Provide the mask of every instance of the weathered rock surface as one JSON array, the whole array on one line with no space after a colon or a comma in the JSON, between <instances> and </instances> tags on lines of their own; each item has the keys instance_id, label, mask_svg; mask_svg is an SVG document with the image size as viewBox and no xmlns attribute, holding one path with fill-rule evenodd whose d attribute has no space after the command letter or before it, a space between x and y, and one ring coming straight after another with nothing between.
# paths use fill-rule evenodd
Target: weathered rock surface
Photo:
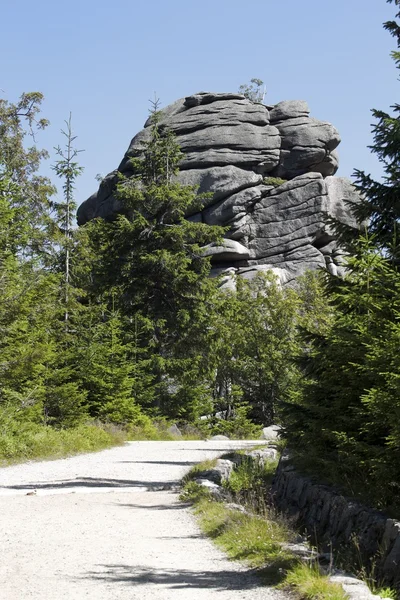
<instances>
[{"instance_id":1,"label":"weathered rock surface","mask_svg":"<svg viewBox=\"0 0 400 600\"><path fill-rule=\"evenodd\" d=\"M272 497L277 508L291 517L306 528L307 532L318 542L319 547L325 548L327 552L338 550L343 553L346 549L354 553L357 545L357 554L361 559L363 564L373 571L376 579L400 590L400 523L375 510L343 496L333 489L316 483L296 472L288 455L284 454L281 459L272 486Z\"/></svg>"},{"instance_id":2,"label":"weathered rock surface","mask_svg":"<svg viewBox=\"0 0 400 600\"><path fill-rule=\"evenodd\" d=\"M198 186L198 194L209 193L200 211L187 216L194 221L229 227L224 245L209 247L206 251L212 258L213 275L224 273L224 284L229 288L236 273L251 279L259 271L272 269L282 282L288 282L306 270L325 266L333 273L340 272L342 254L325 222L326 214L354 226L346 201L358 202L358 196L348 179L333 177L339 164L335 151L341 139L336 129L329 123L310 117L307 103L303 101L283 101L274 106L253 103L240 94L202 92L177 101L162 111L161 123L174 131L183 153L178 179L182 184ZM104 179L98 191L78 208L78 225L97 217L110 218L122 209L114 193L118 172L131 175L130 159L150 136L149 120L144 129L134 137L119 167Z\"/></svg>"},{"instance_id":3,"label":"weathered rock surface","mask_svg":"<svg viewBox=\"0 0 400 600\"><path fill-rule=\"evenodd\" d=\"M271 425L271 426L263 428L261 436L261 439L268 440L277 440L280 434L282 429L281 426L277 425Z\"/></svg>"},{"instance_id":4,"label":"weathered rock surface","mask_svg":"<svg viewBox=\"0 0 400 600\"><path fill-rule=\"evenodd\" d=\"M200 472L198 475L198 478L211 481L219 485L228 480L234 468L234 464L232 461L224 459L218 459L214 467L208 470Z\"/></svg>"}]
</instances>

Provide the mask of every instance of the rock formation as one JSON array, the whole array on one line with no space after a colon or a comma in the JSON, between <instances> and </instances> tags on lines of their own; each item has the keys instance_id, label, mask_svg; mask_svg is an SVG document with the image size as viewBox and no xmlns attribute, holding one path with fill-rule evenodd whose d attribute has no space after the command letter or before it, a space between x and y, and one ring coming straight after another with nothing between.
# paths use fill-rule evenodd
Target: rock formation
<instances>
[{"instance_id":1,"label":"rock formation","mask_svg":"<svg viewBox=\"0 0 400 600\"><path fill-rule=\"evenodd\" d=\"M358 196L348 179L334 176L338 166L336 150L340 140L337 130L329 123L310 117L307 103L303 101L284 101L272 106L251 102L241 94L208 93L202 92L177 101L163 110L161 123L174 131L183 154L178 179L183 184L197 185L199 193L212 192L212 196L205 201L200 212L188 215L189 219L213 225L230 226L222 246L210 245L205 251L212 258L213 274L226 274L225 284L229 286L233 272L249 279L260 270L272 269L283 282L288 282L306 270L325 266L334 273L341 269L341 251L325 222L325 214L354 226L346 201L357 202ZM99 190L78 208L78 225L96 217L109 218L122 209L114 193L118 171L127 176L131 175L130 158L150 135L149 119L144 129L134 137L118 169L107 176L100 185Z\"/></svg>"}]
</instances>

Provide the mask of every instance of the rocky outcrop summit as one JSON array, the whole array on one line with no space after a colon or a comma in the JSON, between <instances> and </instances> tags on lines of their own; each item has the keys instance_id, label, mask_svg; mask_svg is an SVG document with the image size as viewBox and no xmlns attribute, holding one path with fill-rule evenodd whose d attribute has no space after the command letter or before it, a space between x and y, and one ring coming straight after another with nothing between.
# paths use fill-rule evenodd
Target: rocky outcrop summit
<instances>
[{"instance_id":1,"label":"rocky outcrop summit","mask_svg":"<svg viewBox=\"0 0 400 600\"><path fill-rule=\"evenodd\" d=\"M223 246L212 245L204 250L211 257L214 275L225 274L228 287L234 272L251 279L258 271L272 269L284 284L307 270L325 266L333 273L340 272L342 253L325 221L326 214L354 226L346 201L358 202L358 196L348 179L334 176L338 167L337 147L340 141L338 131L329 123L310 117L308 105L303 101L284 101L272 106L252 102L240 94L202 92L177 101L163 110L161 123L174 131L183 154L178 179L182 184L198 186L198 193L211 192L199 213L187 215L190 220L229 227ZM130 159L150 136L149 119L142 130L134 137L119 167L102 181L98 190L78 208L78 225L97 217L110 218L122 209L114 193L118 172L131 176Z\"/></svg>"}]
</instances>

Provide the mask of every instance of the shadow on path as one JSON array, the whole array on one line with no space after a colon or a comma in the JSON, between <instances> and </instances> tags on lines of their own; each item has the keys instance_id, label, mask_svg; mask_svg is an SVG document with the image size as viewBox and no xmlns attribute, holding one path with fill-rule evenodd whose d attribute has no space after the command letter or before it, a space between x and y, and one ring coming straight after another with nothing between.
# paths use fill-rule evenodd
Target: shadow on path
<instances>
[{"instance_id":1,"label":"shadow on path","mask_svg":"<svg viewBox=\"0 0 400 600\"><path fill-rule=\"evenodd\" d=\"M80 487L95 488L113 488L138 487L147 488L152 491L157 491L168 490L174 488L179 484L179 480L167 482L163 481L158 482L156 481L130 480L83 477L70 480L61 480L43 483L43 482L5 486L0 486L0 489L18 490L25 489L37 490L56 489L68 489Z\"/></svg>"},{"instance_id":2,"label":"shadow on path","mask_svg":"<svg viewBox=\"0 0 400 600\"><path fill-rule=\"evenodd\" d=\"M112 503L116 506L127 508L137 509L154 510L184 510L192 505L188 503L170 504L172 505L164 504L151 505L143 504L130 504Z\"/></svg>"},{"instance_id":3,"label":"shadow on path","mask_svg":"<svg viewBox=\"0 0 400 600\"><path fill-rule=\"evenodd\" d=\"M217 590L249 590L260 586L260 581L254 571L229 571L225 570L205 571L198 571L186 569L158 569L129 565L117 565L99 565L100 569L99 572L89 572L87 576L92 579L135 586L137 585L154 584L164 585L172 589L185 588L211 588Z\"/></svg>"},{"instance_id":4,"label":"shadow on path","mask_svg":"<svg viewBox=\"0 0 400 600\"><path fill-rule=\"evenodd\" d=\"M126 460L128 461L115 461L119 464L123 463L128 464L151 464L166 465L187 466L191 466L196 464L200 461L163 461L159 460L151 461L136 460L138 461L132 460L133 461Z\"/></svg>"}]
</instances>

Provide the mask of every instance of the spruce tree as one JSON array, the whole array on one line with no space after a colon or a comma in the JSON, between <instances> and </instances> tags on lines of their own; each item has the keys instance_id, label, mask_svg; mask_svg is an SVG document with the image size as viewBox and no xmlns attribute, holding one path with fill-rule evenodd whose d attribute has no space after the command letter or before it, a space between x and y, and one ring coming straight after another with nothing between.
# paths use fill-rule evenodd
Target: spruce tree
<instances>
[{"instance_id":1,"label":"spruce tree","mask_svg":"<svg viewBox=\"0 0 400 600\"><path fill-rule=\"evenodd\" d=\"M37 174L41 159L46 156L45 152L38 150L35 144L35 131L46 126L48 121L38 118L42 97L40 93L23 94L16 105L0 99L0 331L0 421L5 417L7 422L20 423L25 420L45 421L44 403L48 368L56 354L50 331L56 303L57 278L45 270L49 251L48 233L51 220L50 214L51 196L54 191L48 180ZM26 137L32 137L33 145L27 148Z\"/></svg>"},{"instance_id":2,"label":"spruce tree","mask_svg":"<svg viewBox=\"0 0 400 600\"><path fill-rule=\"evenodd\" d=\"M368 230L348 245L351 253L347 260L347 271L343 279L326 274L325 293L331 312L329 320L317 327L306 326L303 337L303 384L299 392L285 408L285 425L288 442L310 463L320 467L320 471L344 481L380 507L399 509L400 475L400 431L398 426L400 410L398 383L400 370L398 351L400 331L398 326L399 308L400 273L398 268L400 243L398 233L400 214L400 105L394 104L392 116L382 111L373 111L377 121L374 130L374 142L371 148L378 156L386 173L381 183L361 171L357 171L357 186L362 195L361 203L353 209L358 219L369 219ZM394 20L383 24L395 37L400 48L399 26ZM399 51L394 51L393 56L399 67ZM341 229L345 239L349 240L346 230ZM400 0L394 0L395 5L400 7Z\"/></svg>"},{"instance_id":3,"label":"spruce tree","mask_svg":"<svg viewBox=\"0 0 400 600\"><path fill-rule=\"evenodd\" d=\"M381 180L377 180L362 170L356 169L354 173L356 189L360 192L361 202L349 204L359 226L362 236L367 225L370 242L375 242L376 248L391 256L393 261L397 264L400 258L400 111L400 105L396 102L392 107L392 114L382 110L373 109L372 114L376 121L373 127L373 142L369 149L376 154L383 168L384 174ZM391 53L398 69L400 69L400 25L394 20L384 23L384 28L389 31L396 41L397 49ZM342 242L348 245L351 252L356 239L355 230L337 222L333 222ZM400 7L400 0L388 0L386 1ZM400 9L395 16L400 19Z\"/></svg>"},{"instance_id":4,"label":"spruce tree","mask_svg":"<svg viewBox=\"0 0 400 600\"><path fill-rule=\"evenodd\" d=\"M180 393L182 377L187 371L188 365L196 356L196 342L203 334L207 320L207 298L214 284L208 277L210 269L209 259L203 256L201 247L221 239L222 229L188 221L185 217L188 210L200 202L193 187L180 185L176 179L181 153L173 133L162 125L157 103L153 107L149 138L131 161L133 176L129 178L120 177L117 193L124 212L112 222L96 221L86 225L93 252L92 297L108 297L109 309L112 296L116 309L133 324L138 317L142 326L141 347L146 349L149 371L153 376L155 404L164 411L182 412L175 399Z\"/></svg>"}]
</instances>

